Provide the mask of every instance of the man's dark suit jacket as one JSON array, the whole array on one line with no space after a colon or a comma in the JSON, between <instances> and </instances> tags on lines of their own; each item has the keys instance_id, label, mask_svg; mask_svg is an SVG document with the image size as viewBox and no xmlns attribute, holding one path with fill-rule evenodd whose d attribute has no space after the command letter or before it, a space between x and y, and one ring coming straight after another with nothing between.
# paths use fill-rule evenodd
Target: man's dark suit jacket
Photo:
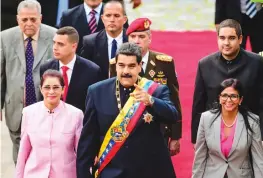
<instances>
[{"instance_id":1,"label":"man's dark suit jacket","mask_svg":"<svg viewBox=\"0 0 263 178\"><path fill-rule=\"evenodd\" d=\"M149 50L149 56L146 68L146 70L141 76L154 81L161 84L167 85L170 91L171 95L171 100L174 104L178 112L178 119L176 123L177 124L173 124L167 125L165 124L161 127L164 132L164 135L167 140L167 144L169 139L170 138L176 140L180 139L182 136L182 114L180 101L179 96L179 85L177 77L175 70L175 65L174 60L172 57L165 54ZM116 70L116 61L112 61L110 64L110 77L114 77L117 75ZM169 59L168 61L163 61L159 60L157 56ZM152 71L154 71L154 74L152 74Z\"/></svg>"},{"instance_id":2,"label":"man's dark suit jacket","mask_svg":"<svg viewBox=\"0 0 263 178\"><path fill-rule=\"evenodd\" d=\"M200 120L201 113L206 111L211 108L213 104L218 98L218 89L222 81L229 78L234 78L239 79L243 86L244 96L242 103L245 106L254 113L260 116L262 123L263 119L263 58L255 53L249 52L241 49L237 59L231 64L231 68L229 68L225 61L221 60L221 53L217 52L206 57L199 61L196 78L193 102L192 113L192 142L195 143L199 124ZM261 125L261 128L263 132L263 125Z\"/></svg>"},{"instance_id":3,"label":"man's dark suit jacket","mask_svg":"<svg viewBox=\"0 0 263 178\"><path fill-rule=\"evenodd\" d=\"M109 78L109 65L108 48L108 44L106 32L107 31L103 30L102 31L89 35L85 36L83 39L83 46L81 50L81 56L85 58L89 59L94 62L98 65L100 66L102 73L102 78L105 79ZM126 30L123 30L123 42L127 42L128 40L127 36L126 35Z\"/></svg>"},{"instance_id":4,"label":"man's dark suit jacket","mask_svg":"<svg viewBox=\"0 0 263 178\"><path fill-rule=\"evenodd\" d=\"M85 112L85 101L87 93L87 90L89 86L99 81L100 81L100 69L97 65L90 61L79 56L76 56L76 60L74 65L72 74L71 79L69 85L66 101L66 103L70 104L80 109L84 112ZM40 69L40 76L42 76L45 71L49 69L59 70L59 61L55 59L50 59L52 60L42 65Z\"/></svg>"},{"instance_id":5,"label":"man's dark suit jacket","mask_svg":"<svg viewBox=\"0 0 263 178\"><path fill-rule=\"evenodd\" d=\"M42 19L42 23L47 24L51 26L56 27L57 18L58 4L59 0L38 0L38 1L41 5L42 15L43 15ZM82 1L84 0L68 0L69 2L69 8L72 8L84 2Z\"/></svg>"},{"instance_id":6,"label":"man's dark suit jacket","mask_svg":"<svg viewBox=\"0 0 263 178\"><path fill-rule=\"evenodd\" d=\"M125 142L117 153L107 166L104 169L100 175L100 178L175 178L175 174L173 168L170 156L162 134L160 130L160 123L175 123L177 120L177 111L173 104L169 98L169 91L167 86L159 85L153 94L154 102L153 107L147 107L133 130ZM86 102L86 110L84 118L84 126L80 138L77 151L77 178L89 178L94 177L90 174L89 167L93 166L95 156L96 156L103 141L107 131L119 113L115 92L116 88L116 77L115 77L97 83L89 87ZM153 120L150 124L144 122L143 117L148 112L153 116Z\"/></svg>"},{"instance_id":7,"label":"man's dark suit jacket","mask_svg":"<svg viewBox=\"0 0 263 178\"><path fill-rule=\"evenodd\" d=\"M250 36L251 46L252 46L252 50L257 53L263 50L263 44L262 46L263 36L263 32L262 34L263 28L263 9L257 12L256 16L251 19L246 15L244 15L241 11L241 0L216 0L216 4L215 9L216 7L215 16L215 24L218 24L227 19L233 19L239 22L242 28L243 35L243 39L242 46L244 49L246 46L247 36Z\"/></svg>"}]
</instances>

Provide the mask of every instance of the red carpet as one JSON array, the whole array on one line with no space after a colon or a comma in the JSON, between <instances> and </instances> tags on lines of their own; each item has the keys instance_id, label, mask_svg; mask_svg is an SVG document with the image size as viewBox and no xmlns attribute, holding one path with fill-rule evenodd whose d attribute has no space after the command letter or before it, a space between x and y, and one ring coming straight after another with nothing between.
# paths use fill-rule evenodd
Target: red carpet
<instances>
[{"instance_id":1,"label":"red carpet","mask_svg":"<svg viewBox=\"0 0 263 178\"><path fill-rule=\"evenodd\" d=\"M181 141L181 150L180 154L175 156L172 158L174 167L178 178L190 178L194 153L193 147L191 143L191 113L192 101L194 85L195 77L198 61L203 57L213 52L217 51L216 34L215 32L162 32L154 31L152 35L152 40L153 38L151 49L162 52L171 55L175 60L176 69L179 81L180 89L180 96L183 114L183 133Z\"/></svg>"}]
</instances>

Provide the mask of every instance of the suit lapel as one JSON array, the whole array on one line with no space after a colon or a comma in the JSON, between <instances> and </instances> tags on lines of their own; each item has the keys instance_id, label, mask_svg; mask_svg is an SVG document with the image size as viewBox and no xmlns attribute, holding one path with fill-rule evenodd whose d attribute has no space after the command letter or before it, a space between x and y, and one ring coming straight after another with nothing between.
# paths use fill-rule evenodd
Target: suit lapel
<instances>
[{"instance_id":1,"label":"suit lapel","mask_svg":"<svg viewBox=\"0 0 263 178\"><path fill-rule=\"evenodd\" d=\"M37 48L36 57L35 55L34 59L33 70L36 67L43 57L45 53L49 47L49 44L47 40L48 36L44 30L42 25L41 24L39 34L39 38L37 42Z\"/></svg>"},{"instance_id":2,"label":"suit lapel","mask_svg":"<svg viewBox=\"0 0 263 178\"><path fill-rule=\"evenodd\" d=\"M213 127L214 127L213 131L214 129L215 141L215 148L221 157L225 160L226 160L226 159L221 150L221 121L222 115L220 114L216 119L214 122ZM218 114L214 114L214 118L216 115Z\"/></svg>"},{"instance_id":3,"label":"suit lapel","mask_svg":"<svg viewBox=\"0 0 263 178\"><path fill-rule=\"evenodd\" d=\"M18 32L14 34L15 36L13 44L15 45L14 47L17 55L21 63L21 64L24 69L25 72L26 70L26 65L25 50L23 35L20 30L19 32L18 30Z\"/></svg>"},{"instance_id":4,"label":"suit lapel","mask_svg":"<svg viewBox=\"0 0 263 178\"><path fill-rule=\"evenodd\" d=\"M145 72L144 70L145 75L144 73L145 78L147 78L153 80L155 73L154 75L150 75L150 73L156 71L155 69L156 67L156 55L151 51L149 51L149 56L146 68Z\"/></svg>"},{"instance_id":5,"label":"suit lapel","mask_svg":"<svg viewBox=\"0 0 263 178\"><path fill-rule=\"evenodd\" d=\"M234 139L233 142L232 147L229 153L229 156L231 156L231 155L236 148L238 144L238 143L241 138L242 131L244 127L244 123L243 116L239 113L238 113L236 122L236 126L234 135Z\"/></svg>"},{"instance_id":6,"label":"suit lapel","mask_svg":"<svg viewBox=\"0 0 263 178\"><path fill-rule=\"evenodd\" d=\"M97 27L96 32L101 31L99 30L104 29L104 25L102 21L101 16L103 14L103 10L104 6L103 4L101 10L99 17L99 19Z\"/></svg>"},{"instance_id":7,"label":"suit lapel","mask_svg":"<svg viewBox=\"0 0 263 178\"><path fill-rule=\"evenodd\" d=\"M77 15L76 26L79 26L78 30L79 28L82 32L82 33L86 35L91 33L90 30L88 23L88 22L85 9L84 8L84 4L83 4L79 6L79 14Z\"/></svg>"}]
</instances>

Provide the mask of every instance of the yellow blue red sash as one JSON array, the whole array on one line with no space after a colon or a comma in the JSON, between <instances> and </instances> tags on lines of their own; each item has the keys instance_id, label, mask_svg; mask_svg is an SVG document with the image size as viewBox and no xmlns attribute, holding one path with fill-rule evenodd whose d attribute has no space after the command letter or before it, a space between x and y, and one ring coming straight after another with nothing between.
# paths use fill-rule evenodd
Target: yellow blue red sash
<instances>
[{"instance_id":1,"label":"yellow blue red sash","mask_svg":"<svg viewBox=\"0 0 263 178\"><path fill-rule=\"evenodd\" d=\"M97 178L100 173L112 159L124 143L136 125L138 121L143 113L146 107L143 103L139 102L135 102L135 98L130 96L128 100L113 123L107 132L100 149L98 157L98 169L95 174L95 178ZM152 95L152 94L156 89L158 85L158 84L150 80L143 78L142 78L138 85L144 89L148 94Z\"/></svg>"}]
</instances>

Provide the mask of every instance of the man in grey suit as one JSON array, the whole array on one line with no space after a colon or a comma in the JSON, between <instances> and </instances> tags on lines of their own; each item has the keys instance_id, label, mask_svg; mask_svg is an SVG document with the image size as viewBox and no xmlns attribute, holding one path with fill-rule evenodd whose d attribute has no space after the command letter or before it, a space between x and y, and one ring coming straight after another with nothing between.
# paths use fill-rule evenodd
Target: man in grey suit
<instances>
[{"instance_id":1,"label":"man in grey suit","mask_svg":"<svg viewBox=\"0 0 263 178\"><path fill-rule=\"evenodd\" d=\"M10 136L13 143L13 159L16 164L16 162L20 139L20 135L21 115L23 107L27 106L36 102L40 97L39 87L40 81L40 74L39 76L40 65L48 59L52 57L52 40L56 31L56 29L47 25L41 24L42 17L40 4L34 0L25 0L18 5L17 12L17 18L18 26L6 30L1 33L1 119L2 117L2 110L5 103L5 113L6 123L9 130Z\"/></svg>"}]
</instances>

